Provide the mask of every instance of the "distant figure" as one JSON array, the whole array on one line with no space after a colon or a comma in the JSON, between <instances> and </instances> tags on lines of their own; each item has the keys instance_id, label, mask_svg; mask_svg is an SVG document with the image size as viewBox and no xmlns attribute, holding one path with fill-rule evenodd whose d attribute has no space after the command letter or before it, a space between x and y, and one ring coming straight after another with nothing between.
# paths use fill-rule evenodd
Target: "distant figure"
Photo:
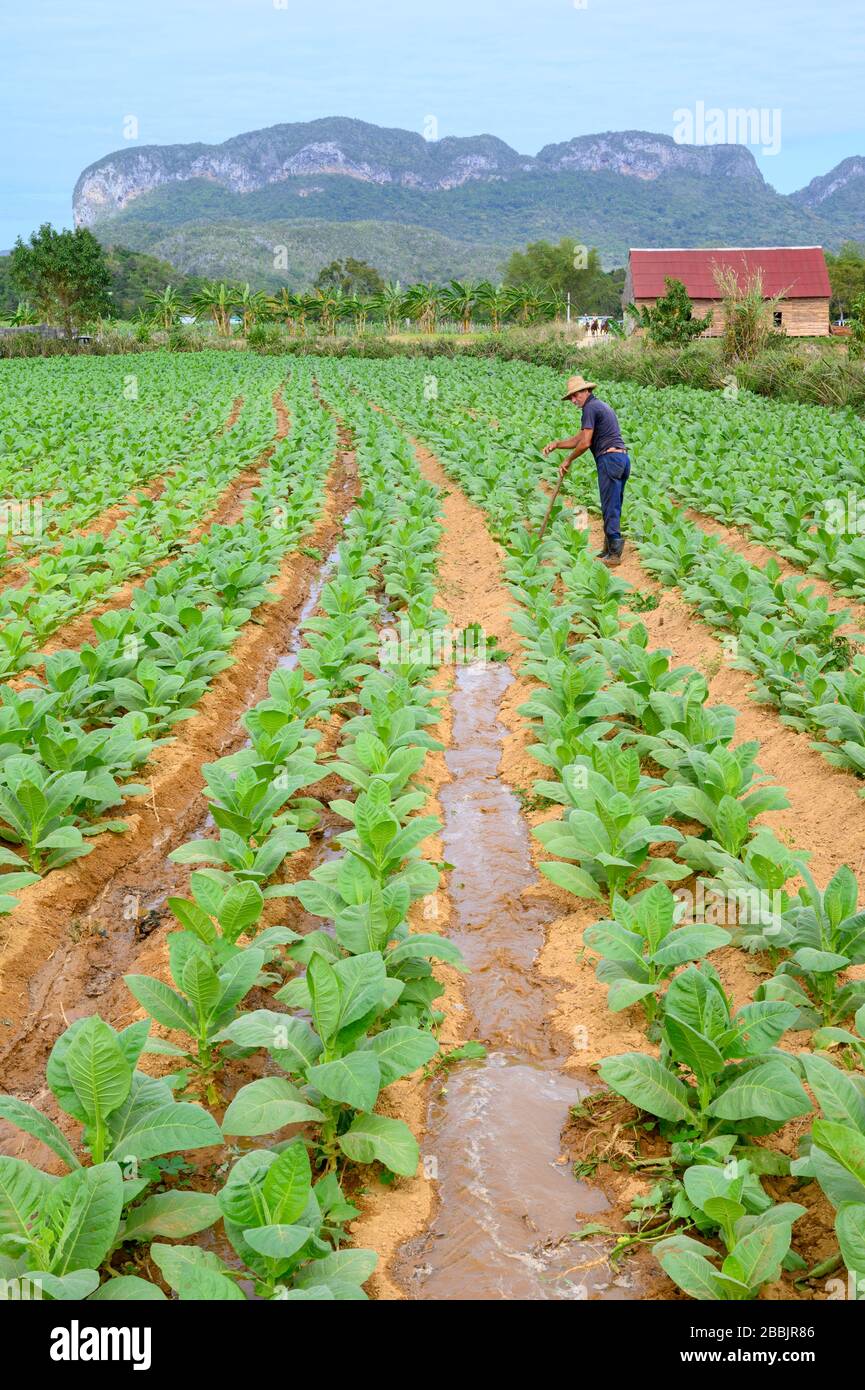
<instances>
[{"instance_id":1,"label":"distant figure","mask_svg":"<svg viewBox=\"0 0 865 1390\"><path fill-rule=\"evenodd\" d=\"M590 332L591 331L592 336L597 336L599 329L599 324L597 318L592 320Z\"/></svg>"},{"instance_id":2,"label":"distant figure","mask_svg":"<svg viewBox=\"0 0 865 1390\"><path fill-rule=\"evenodd\" d=\"M563 477L573 461L590 448L596 461L599 492L604 523L605 545L597 557L609 567L619 566L625 546L620 527L625 485L630 474L630 459L622 438L616 414L611 407L593 395L595 385L578 375L570 378L563 399L580 407L582 412L580 433L572 438L548 443L543 450L544 457L557 450L567 449L571 451L559 470Z\"/></svg>"}]
</instances>

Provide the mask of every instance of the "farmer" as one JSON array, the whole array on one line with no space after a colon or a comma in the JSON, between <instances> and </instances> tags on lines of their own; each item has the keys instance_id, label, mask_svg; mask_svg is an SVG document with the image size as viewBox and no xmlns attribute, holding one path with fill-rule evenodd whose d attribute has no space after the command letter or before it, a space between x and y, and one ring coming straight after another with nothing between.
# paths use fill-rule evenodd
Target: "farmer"
<instances>
[{"instance_id":1,"label":"farmer","mask_svg":"<svg viewBox=\"0 0 865 1390\"><path fill-rule=\"evenodd\" d=\"M594 396L595 385L577 374L569 379L563 400L572 402L582 410L580 433L572 438L548 443L543 450L544 457L557 450L568 449L571 453L560 465L560 473L563 478L574 460L590 449L595 459L606 543L597 557L608 566L618 566L621 562L624 546L621 530L621 514L625 485L630 474L630 459L622 438L616 414L609 405Z\"/></svg>"}]
</instances>

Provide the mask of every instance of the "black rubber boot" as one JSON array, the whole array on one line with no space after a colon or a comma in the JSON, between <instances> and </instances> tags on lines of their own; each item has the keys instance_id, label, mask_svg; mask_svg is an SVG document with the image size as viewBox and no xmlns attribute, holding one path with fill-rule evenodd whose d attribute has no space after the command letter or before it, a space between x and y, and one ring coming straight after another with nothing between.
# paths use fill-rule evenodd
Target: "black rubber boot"
<instances>
[{"instance_id":1,"label":"black rubber boot","mask_svg":"<svg viewBox=\"0 0 865 1390\"><path fill-rule=\"evenodd\" d=\"M620 540L617 547L612 545L607 555L602 558L602 562L609 567L615 567L621 564L624 550L624 541Z\"/></svg>"},{"instance_id":2,"label":"black rubber boot","mask_svg":"<svg viewBox=\"0 0 865 1390\"><path fill-rule=\"evenodd\" d=\"M600 560L605 560L611 553L610 541L605 531L604 546L602 550L596 553L596 557Z\"/></svg>"}]
</instances>

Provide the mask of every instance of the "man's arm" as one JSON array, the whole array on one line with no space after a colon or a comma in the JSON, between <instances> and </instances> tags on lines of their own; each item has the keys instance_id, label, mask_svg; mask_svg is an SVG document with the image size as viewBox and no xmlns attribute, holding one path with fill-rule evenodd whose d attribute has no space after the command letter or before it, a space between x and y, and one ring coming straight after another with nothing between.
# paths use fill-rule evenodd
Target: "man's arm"
<instances>
[{"instance_id":1,"label":"man's arm","mask_svg":"<svg viewBox=\"0 0 865 1390\"><path fill-rule=\"evenodd\" d=\"M573 450L579 443L582 435L577 435L572 438L548 443L543 449L543 456L546 457L552 452L564 449Z\"/></svg>"},{"instance_id":2,"label":"man's arm","mask_svg":"<svg viewBox=\"0 0 865 1390\"><path fill-rule=\"evenodd\" d=\"M593 435L593 428L587 428L580 431L579 435L573 440L568 442L567 447L571 448L569 455L559 466L559 472L563 476L568 470L573 461L584 453L590 448Z\"/></svg>"}]
</instances>

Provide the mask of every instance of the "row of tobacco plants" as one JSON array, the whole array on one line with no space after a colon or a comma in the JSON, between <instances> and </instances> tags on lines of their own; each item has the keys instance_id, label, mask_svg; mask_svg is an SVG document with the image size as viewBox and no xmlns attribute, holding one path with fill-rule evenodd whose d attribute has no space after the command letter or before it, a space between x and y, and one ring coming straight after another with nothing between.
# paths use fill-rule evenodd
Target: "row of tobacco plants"
<instances>
[{"instance_id":1,"label":"row of tobacco plants","mask_svg":"<svg viewBox=\"0 0 865 1390\"><path fill-rule=\"evenodd\" d=\"M502 382L460 366L444 401L424 392L422 374L405 366L384 381L369 367L353 372L430 446L473 501L486 512L492 533L506 549L506 577L519 609L515 622L537 690L521 711L535 733L534 757L549 770L535 791L563 811L534 830L550 856L541 872L577 898L598 901L607 914L584 934L613 1011L638 1011L646 1030L646 1049L607 1058L598 1067L605 1086L637 1107L644 1127L670 1142L664 1177L633 1213L668 1276L694 1299L752 1299L781 1275L806 1269L796 1250L796 1227L808 1210L796 1200L773 1200L762 1179L779 1178L794 1198L798 1182L816 1180L835 1210L839 1253L824 1269L844 1264L855 1282L865 1278L865 985L849 968L865 962L865 912L858 910L856 877L846 865L821 889L807 870L808 853L789 849L756 816L788 805L783 788L766 784L755 743L734 744L736 710L707 704L707 681L692 667L671 665L671 652L650 650L645 627L628 612L629 587L589 556L586 533L563 508L542 543L535 536L547 502L538 487L539 472L551 484L555 469L538 463L532 405L502 406ZM712 956L737 945L776 966L745 1006L735 1009ZM778 1138L789 1123L800 1129L812 1118L793 1159ZM674 891L697 880L714 911L688 914L698 895ZM786 886L796 877L804 884L794 896Z\"/></svg>"},{"instance_id":2,"label":"row of tobacco plants","mask_svg":"<svg viewBox=\"0 0 865 1390\"><path fill-rule=\"evenodd\" d=\"M346 1179L355 1165L378 1164L384 1179L416 1172L418 1143L404 1122L375 1112L381 1090L436 1058L441 986L432 971L435 958L460 966L457 950L437 934L408 931L411 903L437 889L440 867L422 857L421 846L439 824L422 813L427 795L418 783L437 719L429 666L415 659L380 661L380 627L397 616L426 631L445 619L434 605L439 502L399 432L342 389L329 398L355 431L362 492L349 516L296 661L273 671L268 697L245 714L246 747L204 768L213 836L182 845L171 858L192 866L189 897L168 900L177 925L167 940L170 979L132 974L126 981L144 1017L118 1032L96 1014L77 1021L56 1041L45 1079L65 1119L62 1128L34 1107L9 1095L0 1099L0 1114L49 1147L67 1170L61 1177L19 1158L0 1158L0 1271L7 1280L35 1280L54 1299L164 1299L166 1286L182 1299L358 1299L377 1259L374 1252L349 1247L345 1227L357 1214ZM338 823L337 853L323 850L308 879L293 879L291 867L325 819ZM218 1178L187 1191L166 1179L176 1155L190 1156ZM322 925L303 934L272 920L286 898L297 899ZM327 778L346 790L326 808L313 792ZM329 438L335 421L312 397L310 408Z\"/></svg>"},{"instance_id":3,"label":"row of tobacco plants","mask_svg":"<svg viewBox=\"0 0 865 1390\"><path fill-rule=\"evenodd\" d=\"M147 785L130 781L158 745L171 738L178 723L189 718L216 675L231 664L231 648L258 608L269 599L267 584L276 576L285 555L295 549L320 515L336 430L299 375L291 390L295 427L284 440L274 441L274 409L266 398L249 411L250 434L232 444L240 459L233 458L227 439L211 445L211 468L221 474L220 488L243 464L261 460L257 486L250 490L238 522L212 526L197 539L174 543L175 555L133 592L129 606L111 609L91 620L96 640L38 658L28 620L8 623L3 632L5 669L40 666L0 688L0 836L6 847L0 847L0 913L14 910L17 891L91 851L92 837L106 831L122 833L127 824L112 813L127 797L149 793Z\"/></svg>"}]
</instances>

